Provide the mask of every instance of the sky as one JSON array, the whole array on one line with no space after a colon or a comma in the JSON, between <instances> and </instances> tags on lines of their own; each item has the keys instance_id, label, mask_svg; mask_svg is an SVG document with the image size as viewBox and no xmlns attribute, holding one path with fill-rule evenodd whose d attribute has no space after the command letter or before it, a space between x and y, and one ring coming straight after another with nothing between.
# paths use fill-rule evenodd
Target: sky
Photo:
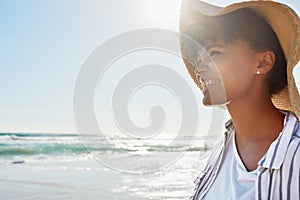
<instances>
[{"instance_id":1,"label":"sky","mask_svg":"<svg viewBox=\"0 0 300 200\"><path fill-rule=\"evenodd\" d=\"M78 76L85 62L94 50L115 36L134 30L145 28L152 28L168 30L178 32L180 0L44 0L1 0L0 5L0 89L1 93L0 104L0 132L60 133L77 133L77 126L74 120L73 94ZM118 71L120 66L127 66L151 64L151 58L158 64L171 65L175 67L177 72L183 77L194 92L200 114L201 126L199 131L204 131L208 129L213 112L201 105L201 95L198 89L193 84L187 73L181 60L176 56L171 57L168 53L145 51L124 56L112 64L112 69L107 76L103 78L104 84L98 85L95 95L95 114L99 123L106 132L118 132L120 127L116 125L111 112L111 101L105 98L113 93L112 83L117 84L120 77L114 75L118 73L127 73ZM173 132L179 128L180 116L180 108L178 100L168 91L159 86L153 85L142 89L132 97L128 108L130 117L136 125L145 126L151 124L150 111L154 105L160 105L165 108L166 117L165 132ZM295 0L279 1L289 5L300 15L300 3ZM236 1L222 0L208 2L222 6ZM294 72L298 86L300 84L300 65Z\"/></svg>"}]
</instances>

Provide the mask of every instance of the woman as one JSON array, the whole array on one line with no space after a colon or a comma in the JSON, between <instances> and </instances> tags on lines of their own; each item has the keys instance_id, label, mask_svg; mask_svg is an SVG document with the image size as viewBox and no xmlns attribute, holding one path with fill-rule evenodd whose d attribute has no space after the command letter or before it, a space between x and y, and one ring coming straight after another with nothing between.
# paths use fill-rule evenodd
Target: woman
<instances>
[{"instance_id":1,"label":"woman","mask_svg":"<svg viewBox=\"0 0 300 200\"><path fill-rule=\"evenodd\" d=\"M181 49L184 62L191 76L203 93L203 104L208 106L213 105L225 105L231 117L226 124L227 130L222 140L215 147L205 168L195 181L196 187L192 199L300 199L300 97L294 81L292 71L299 60L300 54L300 20L294 11L286 5L270 1L253 1L237 3L223 8L218 7L196 0L183 0L181 11L180 27L181 35Z\"/></svg>"}]
</instances>

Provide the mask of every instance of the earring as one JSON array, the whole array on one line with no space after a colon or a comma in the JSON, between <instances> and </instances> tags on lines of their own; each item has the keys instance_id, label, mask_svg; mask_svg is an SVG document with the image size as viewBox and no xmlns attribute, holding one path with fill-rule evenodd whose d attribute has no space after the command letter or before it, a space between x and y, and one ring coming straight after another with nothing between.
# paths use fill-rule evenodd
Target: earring
<instances>
[{"instance_id":1,"label":"earring","mask_svg":"<svg viewBox=\"0 0 300 200\"><path fill-rule=\"evenodd\" d=\"M258 74L258 75L262 73L259 71L257 71L256 74Z\"/></svg>"}]
</instances>

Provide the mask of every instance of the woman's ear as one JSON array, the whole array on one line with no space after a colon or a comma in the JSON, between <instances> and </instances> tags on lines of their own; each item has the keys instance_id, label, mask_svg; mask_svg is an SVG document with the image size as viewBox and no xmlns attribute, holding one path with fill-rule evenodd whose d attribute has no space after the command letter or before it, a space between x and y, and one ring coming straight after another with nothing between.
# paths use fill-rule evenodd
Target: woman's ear
<instances>
[{"instance_id":1,"label":"woman's ear","mask_svg":"<svg viewBox=\"0 0 300 200\"><path fill-rule=\"evenodd\" d=\"M256 69L256 74L265 74L269 72L273 67L275 63L276 56L275 56L274 52L270 51L265 51L261 53L259 53L259 64Z\"/></svg>"}]
</instances>

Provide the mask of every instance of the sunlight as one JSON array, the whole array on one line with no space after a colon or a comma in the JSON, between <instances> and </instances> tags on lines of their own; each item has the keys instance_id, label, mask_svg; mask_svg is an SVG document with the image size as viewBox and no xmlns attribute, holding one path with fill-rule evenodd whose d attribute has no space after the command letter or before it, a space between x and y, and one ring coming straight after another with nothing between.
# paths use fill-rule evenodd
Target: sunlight
<instances>
[{"instance_id":1,"label":"sunlight","mask_svg":"<svg viewBox=\"0 0 300 200\"><path fill-rule=\"evenodd\" d=\"M296 85L298 89L299 92L300 90L300 61L295 67L293 71L294 78L296 83Z\"/></svg>"},{"instance_id":2,"label":"sunlight","mask_svg":"<svg viewBox=\"0 0 300 200\"><path fill-rule=\"evenodd\" d=\"M162 25L166 25L175 23L179 23L178 22L180 10L181 0L145 0L144 3L144 13L145 17L154 23Z\"/></svg>"}]
</instances>

